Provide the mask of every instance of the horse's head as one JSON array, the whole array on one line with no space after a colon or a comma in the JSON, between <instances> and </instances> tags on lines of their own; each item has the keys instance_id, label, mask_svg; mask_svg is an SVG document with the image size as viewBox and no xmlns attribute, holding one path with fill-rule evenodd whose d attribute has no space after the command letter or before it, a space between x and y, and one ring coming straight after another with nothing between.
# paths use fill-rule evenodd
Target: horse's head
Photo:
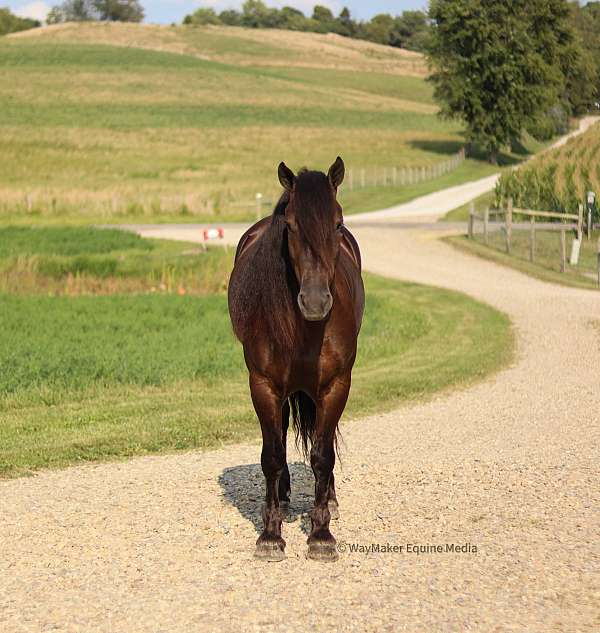
<instances>
[{"instance_id":1,"label":"horse's head","mask_svg":"<svg viewBox=\"0 0 600 633\"><path fill-rule=\"evenodd\" d=\"M326 174L313 171L301 171L297 176L282 162L279 166L278 174L280 182L289 195L289 201L285 211L288 239L288 249L292 265L300 287L297 300L302 314L307 321L321 321L327 317L333 305L332 287L343 233L343 220L342 209L336 199L337 191L343 180L345 170L343 161L339 156Z\"/></svg>"}]
</instances>

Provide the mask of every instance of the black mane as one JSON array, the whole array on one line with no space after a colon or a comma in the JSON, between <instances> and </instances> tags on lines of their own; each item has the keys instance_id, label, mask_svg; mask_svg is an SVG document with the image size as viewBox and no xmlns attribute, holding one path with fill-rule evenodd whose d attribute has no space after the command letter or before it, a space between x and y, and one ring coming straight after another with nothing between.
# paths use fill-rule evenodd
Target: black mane
<instances>
[{"instance_id":1,"label":"black mane","mask_svg":"<svg viewBox=\"0 0 600 633\"><path fill-rule=\"evenodd\" d=\"M295 343L298 312L296 300L298 286L289 258L287 243L287 231L285 212L290 200L290 195L286 190L281 196L275 207L269 224L256 243L250 258L232 278L229 291L232 322L237 337L243 342L254 335L258 327L267 328L270 339L275 346L282 350L291 350ZM333 235L332 223L325 221L331 214L335 204L335 197L327 176L321 172L302 170L296 180L293 199L296 221L302 235L315 255L322 253L327 242Z\"/></svg>"}]
</instances>

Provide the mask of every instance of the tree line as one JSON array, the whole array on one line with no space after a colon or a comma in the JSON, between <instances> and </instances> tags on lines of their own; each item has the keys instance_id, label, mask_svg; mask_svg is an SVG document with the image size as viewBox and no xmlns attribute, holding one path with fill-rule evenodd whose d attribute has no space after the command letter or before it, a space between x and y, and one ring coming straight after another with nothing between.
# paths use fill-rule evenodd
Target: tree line
<instances>
[{"instance_id":1,"label":"tree line","mask_svg":"<svg viewBox=\"0 0 600 633\"><path fill-rule=\"evenodd\" d=\"M426 11L406 11L399 15L379 14L368 21L358 21L353 19L348 8L344 7L337 17L327 6L315 5L309 18L300 10L287 6L280 9L268 7L262 0L246 0L243 5L241 11L225 10L218 13L213 8L201 8L184 18L183 23L193 25L217 25L238 26L250 28L274 28L321 33L334 33L348 37L367 40L386 45L417 51L426 51L431 31L431 26Z\"/></svg>"},{"instance_id":2,"label":"tree line","mask_svg":"<svg viewBox=\"0 0 600 633\"><path fill-rule=\"evenodd\" d=\"M12 14L8 8L0 8L0 36L41 26L39 21L27 18L22 18Z\"/></svg>"}]
</instances>

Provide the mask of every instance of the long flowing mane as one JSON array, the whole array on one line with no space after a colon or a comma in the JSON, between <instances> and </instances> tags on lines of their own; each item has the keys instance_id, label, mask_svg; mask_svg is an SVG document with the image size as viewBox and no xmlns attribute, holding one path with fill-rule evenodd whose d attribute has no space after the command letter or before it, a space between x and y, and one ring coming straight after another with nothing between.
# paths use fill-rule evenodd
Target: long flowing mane
<instances>
[{"instance_id":1,"label":"long flowing mane","mask_svg":"<svg viewBox=\"0 0 600 633\"><path fill-rule=\"evenodd\" d=\"M285 210L289 201L289 195L286 191L281 197L274 210L269 225L258 240L248 260L244 262L232 279L229 290L231 315L234 332L242 343L255 335L258 325L267 329L270 340L282 350L292 350L295 340L295 307L293 289L296 282L289 265L286 234Z\"/></svg>"},{"instance_id":2,"label":"long flowing mane","mask_svg":"<svg viewBox=\"0 0 600 633\"><path fill-rule=\"evenodd\" d=\"M290 201L290 193L284 192L274 209L269 224L252 248L252 252L232 277L229 291L231 319L236 336L243 342L266 329L270 340L279 349L284 351L293 349L296 337L296 321L299 317L296 299L299 289L290 262L287 246L287 228L285 220L285 211ZM326 175L320 172L302 170L297 177L294 193L294 203L297 210L296 217L302 236L316 256L320 255L327 241L333 237L329 222L323 221L332 211L335 200Z\"/></svg>"}]
</instances>

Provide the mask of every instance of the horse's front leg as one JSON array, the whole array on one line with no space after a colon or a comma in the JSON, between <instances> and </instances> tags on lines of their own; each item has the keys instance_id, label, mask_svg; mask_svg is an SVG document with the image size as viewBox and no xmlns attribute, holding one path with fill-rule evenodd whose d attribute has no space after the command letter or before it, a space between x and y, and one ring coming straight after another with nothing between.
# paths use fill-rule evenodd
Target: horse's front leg
<instances>
[{"instance_id":1,"label":"horse's front leg","mask_svg":"<svg viewBox=\"0 0 600 633\"><path fill-rule=\"evenodd\" d=\"M250 387L253 404L260 421L263 440L263 446L261 456L261 464L266 483L266 497L262 512L264 528L256 543L255 557L269 561L279 561L285 558L284 552L286 544L281 535L282 516L279 505L279 481L286 464L285 450L282 438L282 413L283 401L270 381L264 377L250 374Z\"/></svg>"},{"instance_id":2,"label":"horse's front leg","mask_svg":"<svg viewBox=\"0 0 600 633\"><path fill-rule=\"evenodd\" d=\"M319 399L317 406L317 422L311 450L311 464L315 478L315 504L311 513L312 528L308 540L308 557L316 560L329 561L335 561L338 557L335 539L329 529L331 517L329 502L333 500L336 506L338 501L332 495L334 484L332 478L335 461L334 439L338 423L347 401L350 387L350 377L346 379L336 379Z\"/></svg>"}]
</instances>

